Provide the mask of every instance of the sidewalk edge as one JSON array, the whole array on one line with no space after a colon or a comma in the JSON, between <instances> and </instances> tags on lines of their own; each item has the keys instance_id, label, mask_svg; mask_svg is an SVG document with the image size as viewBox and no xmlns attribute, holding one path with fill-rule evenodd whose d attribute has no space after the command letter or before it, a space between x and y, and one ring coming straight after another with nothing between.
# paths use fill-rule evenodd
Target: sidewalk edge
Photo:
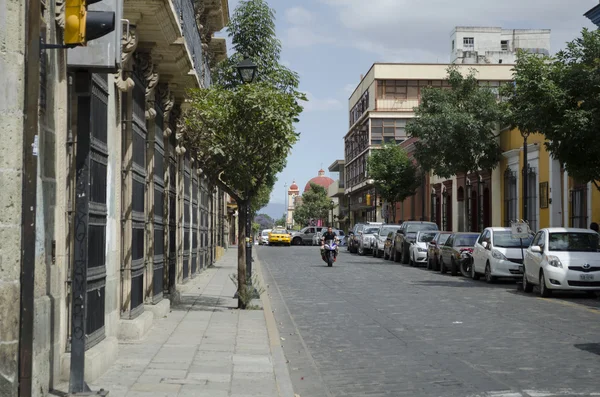
<instances>
[{"instance_id":1,"label":"sidewalk edge","mask_svg":"<svg viewBox=\"0 0 600 397\"><path fill-rule=\"evenodd\" d=\"M269 296L266 291L261 295L261 299L263 306L263 311L266 323L269 338L271 353L273 358L274 372L280 397L294 397L295 395L292 382L284 352L280 340L280 336L273 313ZM266 288L266 284L262 272L262 266L255 252L253 257L260 283Z\"/></svg>"}]
</instances>

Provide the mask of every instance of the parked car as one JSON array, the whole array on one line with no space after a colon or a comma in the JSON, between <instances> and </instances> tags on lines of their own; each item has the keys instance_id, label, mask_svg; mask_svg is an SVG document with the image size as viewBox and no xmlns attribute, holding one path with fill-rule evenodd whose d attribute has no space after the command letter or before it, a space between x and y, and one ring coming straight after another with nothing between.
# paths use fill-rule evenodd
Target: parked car
<instances>
[{"instance_id":1,"label":"parked car","mask_svg":"<svg viewBox=\"0 0 600 397\"><path fill-rule=\"evenodd\" d=\"M456 276L459 271L459 262L461 258L461 251L466 250L472 251L480 233L462 232L454 233L447 239L446 243L442 246L440 256L440 271L442 274L446 273L448 268L451 270L452 276Z\"/></svg>"},{"instance_id":2,"label":"parked car","mask_svg":"<svg viewBox=\"0 0 600 397\"><path fill-rule=\"evenodd\" d=\"M432 241L429 242L427 246L427 269L432 270L439 271L440 260L439 260L441 248L452 233L453 232L438 232Z\"/></svg>"},{"instance_id":3,"label":"parked car","mask_svg":"<svg viewBox=\"0 0 600 397\"><path fill-rule=\"evenodd\" d=\"M277 229L277 228L272 230L269 234L269 245L285 245L290 246L291 244L291 236L289 232L285 229Z\"/></svg>"},{"instance_id":4,"label":"parked car","mask_svg":"<svg viewBox=\"0 0 600 397\"><path fill-rule=\"evenodd\" d=\"M357 223L349 234L348 239L348 250L352 253L358 253L359 239L361 234L364 228L368 226L380 226L383 224L380 222L363 222L361 223Z\"/></svg>"},{"instance_id":5,"label":"parked car","mask_svg":"<svg viewBox=\"0 0 600 397\"><path fill-rule=\"evenodd\" d=\"M410 245L410 249L409 266L418 266L423 265L427 263L427 247L428 243L434 239L439 232L437 231L418 231L416 235L415 241Z\"/></svg>"},{"instance_id":6,"label":"parked car","mask_svg":"<svg viewBox=\"0 0 600 397\"><path fill-rule=\"evenodd\" d=\"M406 265L409 261L410 253L410 244L414 242L418 231L435 231L439 230L437 224L432 222L414 221L406 221L401 224L400 227L396 232L392 252L392 257L395 262L401 262Z\"/></svg>"},{"instance_id":7,"label":"parked car","mask_svg":"<svg viewBox=\"0 0 600 397\"><path fill-rule=\"evenodd\" d=\"M264 229L261 233L259 237L259 244L264 245L268 245L269 235L272 229Z\"/></svg>"},{"instance_id":8,"label":"parked car","mask_svg":"<svg viewBox=\"0 0 600 397\"><path fill-rule=\"evenodd\" d=\"M589 229L567 228L547 228L539 231L535 236L530 246L525 253L523 280L523 287L525 292L532 292L534 284L539 286L539 292L542 297L549 297L554 290L579 291L585 291L589 293L600 291L600 267L599 234Z\"/></svg>"},{"instance_id":9,"label":"parked car","mask_svg":"<svg viewBox=\"0 0 600 397\"><path fill-rule=\"evenodd\" d=\"M383 258L386 260L392 260L391 255L393 247L394 238L395 238L396 231L390 231L387 236L385 240L383 251Z\"/></svg>"},{"instance_id":10,"label":"parked car","mask_svg":"<svg viewBox=\"0 0 600 397\"><path fill-rule=\"evenodd\" d=\"M482 273L485 277L486 282L493 283L498 277L519 279L522 278L522 268L524 253L531 243L533 235L525 239L512 238L511 228L505 227L489 227L483 231L475 245L473 253L473 265L471 269L471 277L476 281Z\"/></svg>"},{"instance_id":11,"label":"parked car","mask_svg":"<svg viewBox=\"0 0 600 397\"><path fill-rule=\"evenodd\" d=\"M358 246L357 250L359 255L364 255L372 250L374 242L376 238L375 234L379 231L380 226L378 225L367 224L362 230L359 237Z\"/></svg>"},{"instance_id":12,"label":"parked car","mask_svg":"<svg viewBox=\"0 0 600 397\"><path fill-rule=\"evenodd\" d=\"M378 231L375 235L375 240L374 238L372 250L373 256L378 258L385 255L384 250L385 244L388 236L390 232L394 232L399 229L400 225L390 225L384 224L380 226Z\"/></svg>"}]
</instances>

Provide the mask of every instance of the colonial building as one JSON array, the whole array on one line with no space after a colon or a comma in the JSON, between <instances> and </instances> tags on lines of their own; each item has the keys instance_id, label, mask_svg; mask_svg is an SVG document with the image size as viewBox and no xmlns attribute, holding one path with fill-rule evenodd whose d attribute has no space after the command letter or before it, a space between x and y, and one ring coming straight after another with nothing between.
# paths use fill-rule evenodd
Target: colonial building
<instances>
[{"instance_id":1,"label":"colonial building","mask_svg":"<svg viewBox=\"0 0 600 397\"><path fill-rule=\"evenodd\" d=\"M0 213L0 234L5 244L0 245L0 396L16 396L19 359L33 361L32 388L34 395L47 395L49 389L72 377L70 352L73 340L85 347L85 380L94 381L117 359L119 340L140 340L152 325L154 318L169 315L170 300L178 300L178 287L213 263L229 243L228 196L205 179L193 156L181 143L181 119L187 88L207 87L211 82L210 67L226 55L225 40L212 37L229 22L228 0L105 0L90 6L90 10L114 10L118 24L114 32L79 49L42 49L40 61L39 129L33 150L37 158L37 201L35 208L37 228L25 249L35 251L35 286L33 297L35 318L32 332L34 344L32 351L21 350L17 341L22 313L19 303L19 269L28 264L20 262L22 217L23 139L24 92L28 89L22 68L26 8L23 0L1 5L0 11L12 25L0 29L0 41L7 44L7 51L0 54L6 96L0 96L0 135L2 139L0 178L3 186ZM41 1L42 43L62 44L65 1Z\"/></svg>"},{"instance_id":2,"label":"colonial building","mask_svg":"<svg viewBox=\"0 0 600 397\"><path fill-rule=\"evenodd\" d=\"M294 215L295 208L302 204L302 199L299 188L295 181L294 181L288 190L287 196L286 223L287 223L286 227L291 229L295 226ZM326 176L324 170L320 169L317 176L310 179L306 184L303 193L307 192L311 188L311 184L315 184L323 187L327 192L330 185L334 183L334 180Z\"/></svg>"},{"instance_id":3,"label":"colonial building","mask_svg":"<svg viewBox=\"0 0 600 397\"><path fill-rule=\"evenodd\" d=\"M406 125L415 115L414 108L419 105L422 90L427 87L449 88L449 84L446 80L448 64L392 64L376 63L362 79L349 100L349 121L350 127L344 139L345 145L345 193L348 198L351 224L362 221L386 221L393 223L403 220L437 219L441 227L451 230L462 225L460 230L464 230L466 223L471 222L460 217L461 209L465 202L464 193L470 186L475 186L475 175L468 175L466 184L464 176L445 180L432 176L426 178L418 197L409 199L415 202L397 204L396 219L389 219L390 210L382 211L383 207L367 171L367 160L373 150L378 150L384 142L402 143L410 154L414 143L408 140L405 130ZM512 65L478 64L476 65L458 65L460 71L466 72L471 68L475 69L481 85L497 89L501 84L512 80ZM490 222L494 222L492 209L500 204L500 192L493 198L489 191L479 207L487 214ZM492 181L491 172L483 170L479 173L481 188L485 182L491 189ZM499 208L496 212L496 218L500 219Z\"/></svg>"}]
</instances>

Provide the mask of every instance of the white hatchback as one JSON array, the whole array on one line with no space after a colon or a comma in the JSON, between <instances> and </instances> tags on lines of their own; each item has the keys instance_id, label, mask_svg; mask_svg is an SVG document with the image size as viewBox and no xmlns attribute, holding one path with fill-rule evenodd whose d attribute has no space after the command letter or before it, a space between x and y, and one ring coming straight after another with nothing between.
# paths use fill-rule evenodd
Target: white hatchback
<instances>
[{"instance_id":1,"label":"white hatchback","mask_svg":"<svg viewBox=\"0 0 600 397\"><path fill-rule=\"evenodd\" d=\"M511 278L520 279L522 276L522 270L521 266L523 262L524 251L530 245L533 236L526 239L516 239L512 237L511 228L505 227L488 227L482 232L474 247L473 254L473 265L471 269L471 277L476 280L479 279L480 275L484 275L485 279L488 283L492 283L498 278Z\"/></svg>"},{"instance_id":2,"label":"white hatchback","mask_svg":"<svg viewBox=\"0 0 600 397\"><path fill-rule=\"evenodd\" d=\"M440 231L433 231L429 230L427 231L418 231L416 235L415 241L411 243L409 250L410 250L410 256L409 262L410 266L415 266L426 265L428 257L427 247L428 243L432 241Z\"/></svg>"},{"instance_id":3,"label":"white hatchback","mask_svg":"<svg viewBox=\"0 0 600 397\"><path fill-rule=\"evenodd\" d=\"M599 234L591 230L574 228L547 228L539 231L535 236L531 245L526 251L524 264L523 287L526 292L531 292L534 285L538 285L541 297L549 297L553 290L582 291L592 292L600 291L600 269Z\"/></svg>"}]
</instances>

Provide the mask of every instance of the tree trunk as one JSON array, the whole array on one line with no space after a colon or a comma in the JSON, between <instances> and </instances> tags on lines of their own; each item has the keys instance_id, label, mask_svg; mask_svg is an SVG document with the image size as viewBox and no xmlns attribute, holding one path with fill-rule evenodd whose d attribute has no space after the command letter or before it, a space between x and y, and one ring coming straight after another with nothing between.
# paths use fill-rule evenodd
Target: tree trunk
<instances>
[{"instance_id":1,"label":"tree trunk","mask_svg":"<svg viewBox=\"0 0 600 397\"><path fill-rule=\"evenodd\" d=\"M247 203L238 203L238 268L238 296L245 290L246 282L246 234L247 212ZM238 308L245 309L245 306L242 300L238 298Z\"/></svg>"}]
</instances>

